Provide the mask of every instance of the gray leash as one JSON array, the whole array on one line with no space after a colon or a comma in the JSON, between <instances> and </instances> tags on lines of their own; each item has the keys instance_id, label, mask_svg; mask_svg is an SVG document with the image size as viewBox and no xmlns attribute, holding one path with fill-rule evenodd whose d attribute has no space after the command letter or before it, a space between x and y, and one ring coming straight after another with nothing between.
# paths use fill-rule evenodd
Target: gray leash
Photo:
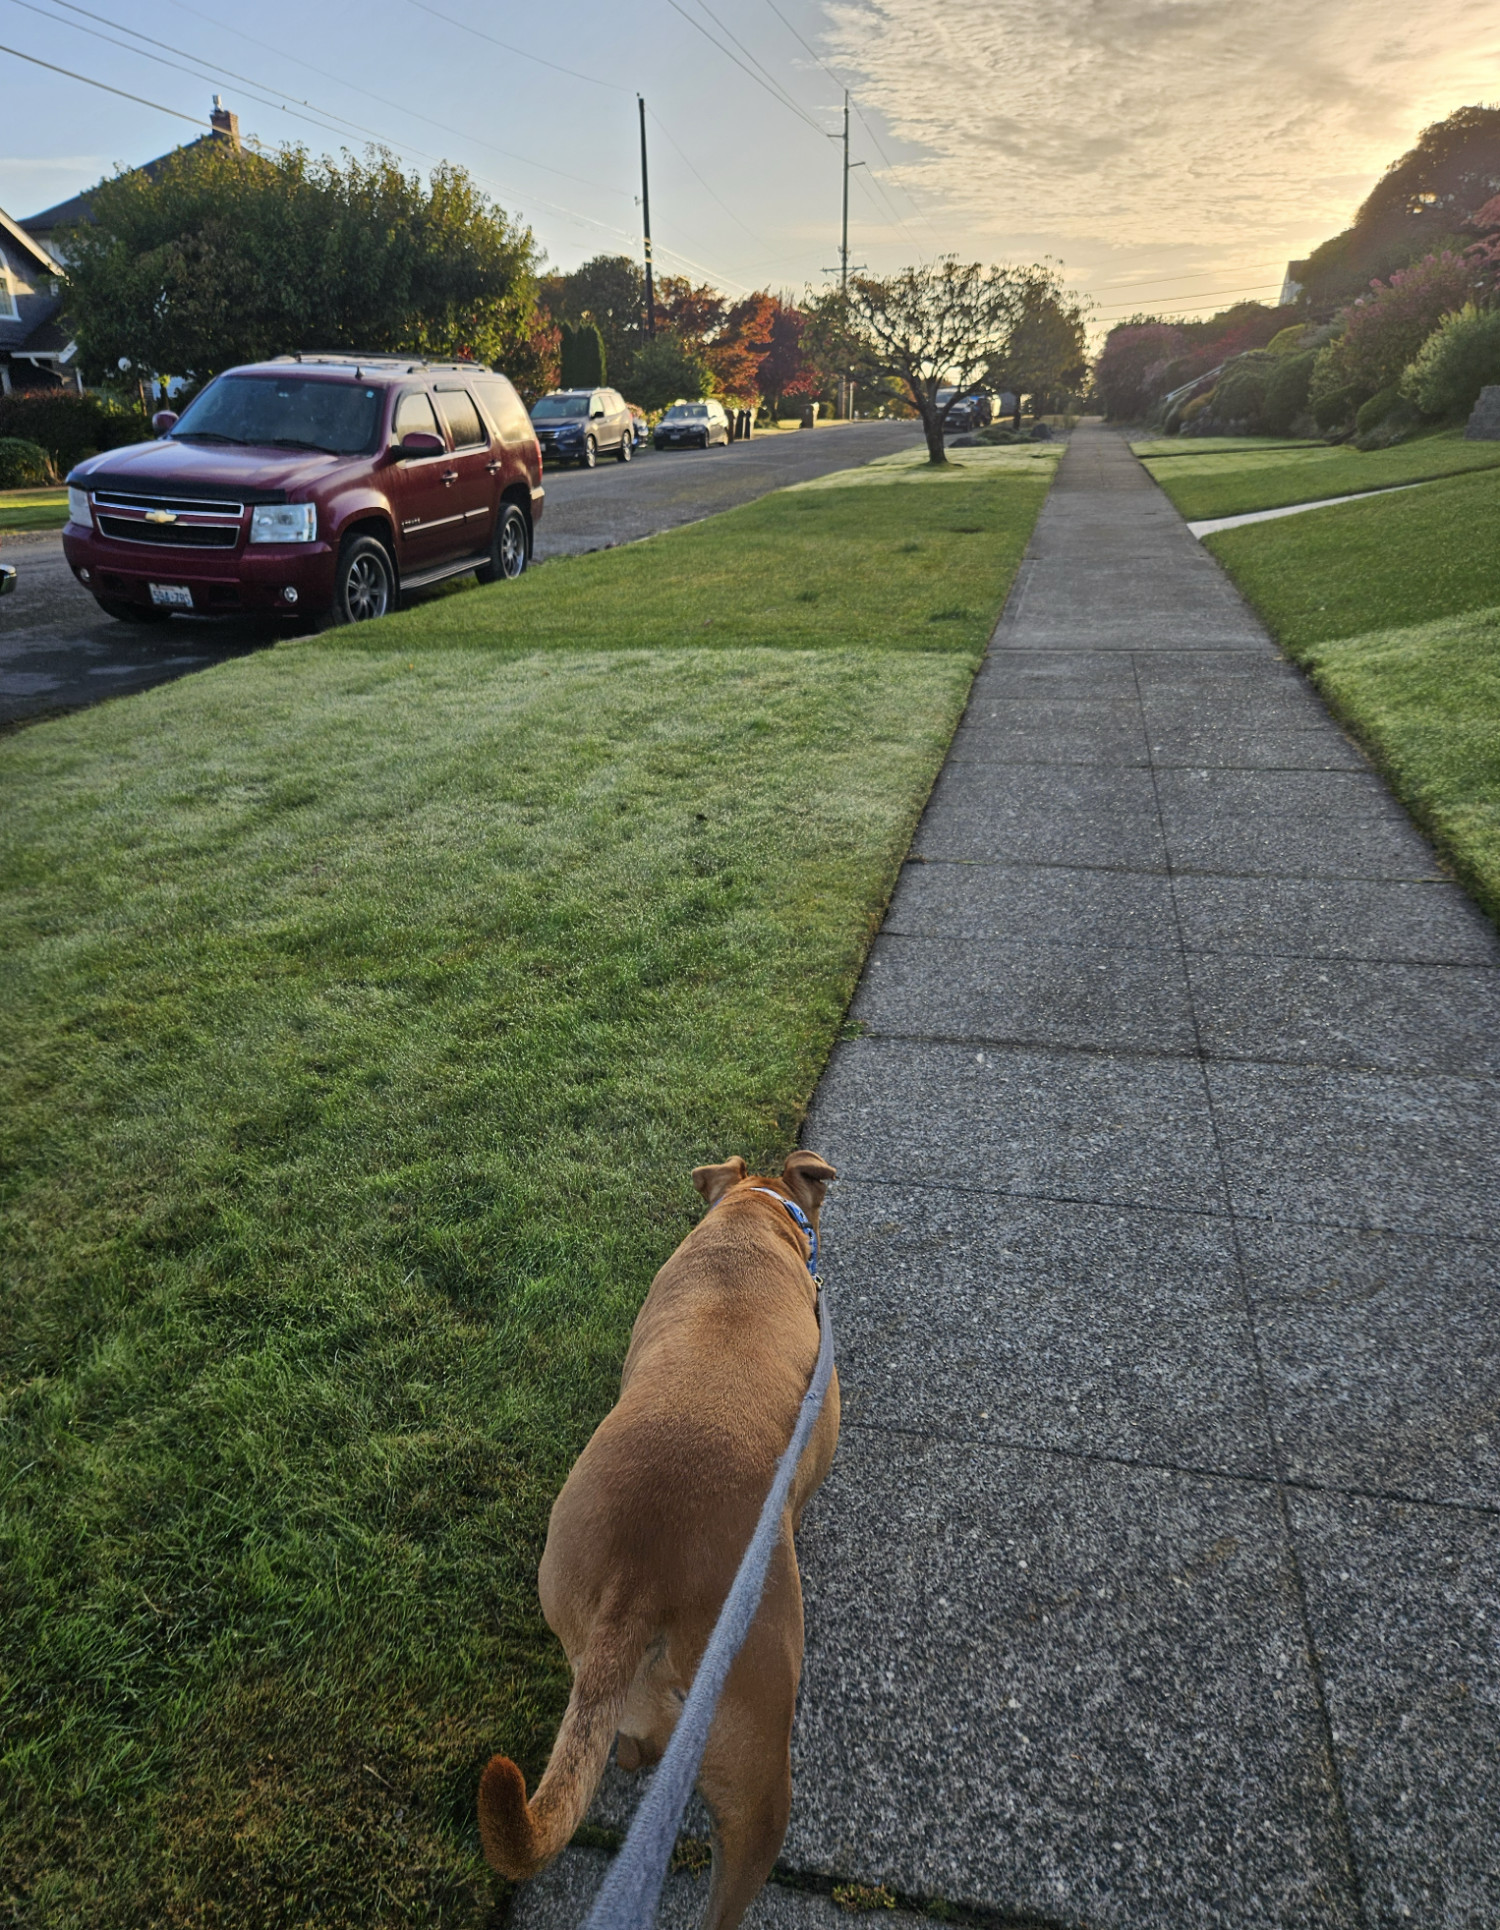
<instances>
[{"instance_id":1,"label":"gray leash","mask_svg":"<svg viewBox=\"0 0 1500 1930\"><path fill-rule=\"evenodd\" d=\"M679 1824L693 1788L724 1683L757 1612L794 1474L812 1429L822 1409L833 1371L833 1347L827 1293L819 1294L820 1345L816 1365L789 1444L780 1459L756 1527L714 1629L669 1744L635 1816L624 1845L612 1863L586 1921L585 1930L646 1930L653 1923Z\"/></svg>"}]
</instances>

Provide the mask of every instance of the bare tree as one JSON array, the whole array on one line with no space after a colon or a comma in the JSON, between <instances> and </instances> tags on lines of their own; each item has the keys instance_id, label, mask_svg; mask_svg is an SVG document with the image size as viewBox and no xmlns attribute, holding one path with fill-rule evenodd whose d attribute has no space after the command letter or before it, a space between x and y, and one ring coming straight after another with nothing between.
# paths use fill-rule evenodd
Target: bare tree
<instances>
[{"instance_id":1,"label":"bare tree","mask_svg":"<svg viewBox=\"0 0 1500 1930\"><path fill-rule=\"evenodd\" d=\"M835 290L813 301L809 331L824 359L865 383L898 381L922 419L931 464L946 464L943 436L947 417L960 400L984 388L989 369L1000 360L1022 313L1025 287L1037 271L961 263L951 255L931 264L906 269L892 278L851 275L846 293ZM940 405L939 390L953 390Z\"/></svg>"}]
</instances>

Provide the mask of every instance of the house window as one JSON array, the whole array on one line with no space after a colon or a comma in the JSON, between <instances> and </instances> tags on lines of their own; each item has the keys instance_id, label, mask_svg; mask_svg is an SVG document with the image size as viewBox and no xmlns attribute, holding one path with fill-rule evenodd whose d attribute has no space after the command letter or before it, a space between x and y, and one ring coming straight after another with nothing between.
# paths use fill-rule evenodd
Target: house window
<instances>
[{"instance_id":1,"label":"house window","mask_svg":"<svg viewBox=\"0 0 1500 1930\"><path fill-rule=\"evenodd\" d=\"M0 255L0 321L12 321L20 318L7 264L3 255Z\"/></svg>"}]
</instances>

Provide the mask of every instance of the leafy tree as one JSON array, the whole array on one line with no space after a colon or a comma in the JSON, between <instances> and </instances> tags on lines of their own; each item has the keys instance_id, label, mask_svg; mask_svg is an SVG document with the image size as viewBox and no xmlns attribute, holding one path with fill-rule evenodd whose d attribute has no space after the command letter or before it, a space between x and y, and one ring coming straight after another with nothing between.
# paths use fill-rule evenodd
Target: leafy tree
<instances>
[{"instance_id":1,"label":"leafy tree","mask_svg":"<svg viewBox=\"0 0 1500 1930\"><path fill-rule=\"evenodd\" d=\"M761 384L760 371L770 345L778 305L774 296L758 291L729 307L722 326L706 350L706 359L721 392L752 403L759 396Z\"/></svg>"},{"instance_id":2,"label":"leafy tree","mask_svg":"<svg viewBox=\"0 0 1500 1930\"><path fill-rule=\"evenodd\" d=\"M837 288L812 301L806 339L834 366L865 382L899 381L922 421L931 464L945 465L944 424L959 398L977 391L1004 352L1023 311L1023 296L1028 277L1046 270L1018 270L961 262L952 256L887 277L851 276L846 296ZM956 391L946 404L938 404L938 390L951 387Z\"/></svg>"},{"instance_id":3,"label":"leafy tree","mask_svg":"<svg viewBox=\"0 0 1500 1930\"><path fill-rule=\"evenodd\" d=\"M678 399L691 399L709 394L713 386L713 375L697 344L683 341L675 335L660 333L653 339L642 343L632 360L629 389L631 399L640 407L649 411L665 408Z\"/></svg>"},{"instance_id":4,"label":"leafy tree","mask_svg":"<svg viewBox=\"0 0 1500 1930\"><path fill-rule=\"evenodd\" d=\"M1027 271L1020 295L1020 309L1002 353L989 372L988 381L995 387L1015 392L1015 426L1020 427L1022 395L1032 395L1035 405L1059 391L1081 388L1087 375L1086 312L1082 304L1062 290L1054 270L1040 266Z\"/></svg>"},{"instance_id":5,"label":"leafy tree","mask_svg":"<svg viewBox=\"0 0 1500 1930\"><path fill-rule=\"evenodd\" d=\"M87 369L112 370L123 355L137 368L206 376L226 366L303 348L409 351L500 364L528 344L535 319L537 251L531 234L488 200L463 169L444 164L424 183L382 151L315 161L297 146L264 155L214 141L178 151L151 179L141 171L122 172L90 195L93 221L69 237L68 309Z\"/></svg>"},{"instance_id":6,"label":"leafy tree","mask_svg":"<svg viewBox=\"0 0 1500 1930\"><path fill-rule=\"evenodd\" d=\"M726 298L709 284L692 284L686 277L661 276L655 284L658 329L705 349L724 327L729 307Z\"/></svg>"},{"instance_id":7,"label":"leafy tree","mask_svg":"<svg viewBox=\"0 0 1500 1930\"><path fill-rule=\"evenodd\" d=\"M1152 402L1176 384L1165 377L1168 370L1176 368L1188 341L1179 325L1143 318L1115 326L1109 331L1095 367L1094 381L1109 420L1137 421L1146 414Z\"/></svg>"},{"instance_id":8,"label":"leafy tree","mask_svg":"<svg viewBox=\"0 0 1500 1930\"><path fill-rule=\"evenodd\" d=\"M803 346L805 319L803 313L791 304L777 300L774 305L766 347L757 373L756 392L762 396L772 417L779 415L783 398L815 395L821 386L822 376Z\"/></svg>"},{"instance_id":9,"label":"leafy tree","mask_svg":"<svg viewBox=\"0 0 1500 1930\"><path fill-rule=\"evenodd\" d=\"M643 270L631 257L620 255L599 255L567 274L547 276L540 285L540 297L549 314L558 322L590 322L597 328L603 340L606 366L618 371L628 367L630 359L644 338L645 291Z\"/></svg>"}]
</instances>

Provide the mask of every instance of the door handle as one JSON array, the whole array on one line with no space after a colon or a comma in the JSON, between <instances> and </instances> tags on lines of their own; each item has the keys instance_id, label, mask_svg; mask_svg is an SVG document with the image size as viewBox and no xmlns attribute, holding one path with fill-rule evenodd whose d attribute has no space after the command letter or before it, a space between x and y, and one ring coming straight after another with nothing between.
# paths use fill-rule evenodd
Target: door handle
<instances>
[{"instance_id":1,"label":"door handle","mask_svg":"<svg viewBox=\"0 0 1500 1930\"><path fill-rule=\"evenodd\" d=\"M458 480L458 473L456 469L452 469L442 472L442 479L446 485L450 485Z\"/></svg>"},{"instance_id":2,"label":"door handle","mask_svg":"<svg viewBox=\"0 0 1500 1930\"><path fill-rule=\"evenodd\" d=\"M486 463L486 469L489 474L494 475L501 472L504 466L503 461L496 459Z\"/></svg>"}]
</instances>

